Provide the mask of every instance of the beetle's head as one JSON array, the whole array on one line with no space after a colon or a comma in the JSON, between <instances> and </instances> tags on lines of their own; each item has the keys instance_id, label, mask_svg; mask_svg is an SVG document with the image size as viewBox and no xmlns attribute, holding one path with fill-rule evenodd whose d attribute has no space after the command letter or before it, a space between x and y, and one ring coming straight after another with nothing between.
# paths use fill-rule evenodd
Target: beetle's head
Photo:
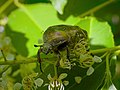
<instances>
[{"instance_id":1,"label":"beetle's head","mask_svg":"<svg viewBox=\"0 0 120 90\"><path fill-rule=\"evenodd\" d=\"M42 52L46 54L48 54L51 50L52 49L50 44L46 43L44 43L42 48Z\"/></svg>"}]
</instances>

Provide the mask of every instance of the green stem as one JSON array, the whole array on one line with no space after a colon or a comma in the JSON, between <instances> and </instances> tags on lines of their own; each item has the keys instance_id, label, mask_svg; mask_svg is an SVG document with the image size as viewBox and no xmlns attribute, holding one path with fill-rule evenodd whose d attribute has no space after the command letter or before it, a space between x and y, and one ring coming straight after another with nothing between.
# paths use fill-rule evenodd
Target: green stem
<instances>
[{"instance_id":1,"label":"green stem","mask_svg":"<svg viewBox=\"0 0 120 90\"><path fill-rule=\"evenodd\" d=\"M90 53L97 54L97 53L101 53L109 51L115 51L120 50L120 45L118 46L117 46L110 48L106 48L94 50L91 50Z\"/></svg>"},{"instance_id":2,"label":"green stem","mask_svg":"<svg viewBox=\"0 0 120 90\"><path fill-rule=\"evenodd\" d=\"M28 58L25 60L15 60L9 61L11 60L4 61L0 61L0 65L8 65L21 64L33 63L37 61L37 59L35 58Z\"/></svg>"},{"instance_id":3,"label":"green stem","mask_svg":"<svg viewBox=\"0 0 120 90\"><path fill-rule=\"evenodd\" d=\"M103 86L103 88L107 88L107 90L112 83L111 77L113 77L111 75L109 62L109 57L111 52L109 52L106 56L106 71L105 82Z\"/></svg>"},{"instance_id":4,"label":"green stem","mask_svg":"<svg viewBox=\"0 0 120 90\"><path fill-rule=\"evenodd\" d=\"M84 13L79 16L79 17L83 17L92 13L92 14L102 8L110 4L116 0L109 0L105 2L104 3L97 6L91 9Z\"/></svg>"},{"instance_id":5,"label":"green stem","mask_svg":"<svg viewBox=\"0 0 120 90\"><path fill-rule=\"evenodd\" d=\"M107 52L103 54L100 58L103 58L109 53Z\"/></svg>"},{"instance_id":6,"label":"green stem","mask_svg":"<svg viewBox=\"0 0 120 90\"><path fill-rule=\"evenodd\" d=\"M54 68L55 76L56 80L58 78L57 73L57 69L56 64L54 64Z\"/></svg>"},{"instance_id":7,"label":"green stem","mask_svg":"<svg viewBox=\"0 0 120 90\"><path fill-rule=\"evenodd\" d=\"M109 63L109 59L110 51L106 56L106 71L107 75L110 75L110 68L109 65L110 67Z\"/></svg>"},{"instance_id":8,"label":"green stem","mask_svg":"<svg viewBox=\"0 0 120 90\"><path fill-rule=\"evenodd\" d=\"M120 55L120 50L118 50L114 52L114 55Z\"/></svg>"},{"instance_id":9,"label":"green stem","mask_svg":"<svg viewBox=\"0 0 120 90\"><path fill-rule=\"evenodd\" d=\"M12 0L7 0L7 2L0 7L0 15L7 7L8 9L8 6L14 1Z\"/></svg>"}]
</instances>

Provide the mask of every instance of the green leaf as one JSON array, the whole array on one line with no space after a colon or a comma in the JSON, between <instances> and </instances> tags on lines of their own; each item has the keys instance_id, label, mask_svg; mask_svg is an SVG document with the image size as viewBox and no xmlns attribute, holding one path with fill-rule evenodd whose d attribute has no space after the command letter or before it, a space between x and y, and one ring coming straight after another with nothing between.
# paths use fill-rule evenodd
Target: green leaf
<instances>
[{"instance_id":1,"label":"green leaf","mask_svg":"<svg viewBox=\"0 0 120 90\"><path fill-rule=\"evenodd\" d=\"M61 14L63 14L63 12L64 8L67 3L67 0L49 0L53 3L52 4L57 11Z\"/></svg>"},{"instance_id":2,"label":"green leaf","mask_svg":"<svg viewBox=\"0 0 120 90\"><path fill-rule=\"evenodd\" d=\"M89 38L90 38L90 42L92 46L90 47L93 49L107 47L113 47L114 45L114 43L113 34L112 34L110 25L106 22L101 22L96 19L97 18L91 17L84 17L86 18L81 18L81 19L76 25L80 26L81 28L87 30Z\"/></svg>"},{"instance_id":3,"label":"green leaf","mask_svg":"<svg viewBox=\"0 0 120 90\"><path fill-rule=\"evenodd\" d=\"M68 75L69 76L65 79L70 82L68 86L66 86L66 90L78 90L79 88L83 90L97 90L103 81L104 80L105 70L105 64L103 61L102 63L95 67L94 70L95 70L94 73L93 73L89 76L86 75L87 70L81 68L77 66L71 69L73 70L69 71ZM82 78L82 81L81 79L80 84L76 83L75 78L77 76L78 76Z\"/></svg>"},{"instance_id":4,"label":"green leaf","mask_svg":"<svg viewBox=\"0 0 120 90\"><path fill-rule=\"evenodd\" d=\"M78 18L70 17L65 21L60 20L57 16L57 12L55 10L52 6L53 5L47 4L32 4L30 5L23 5L24 8L20 8L14 11L9 15L8 28L6 31L7 34L12 37L12 42L18 53L25 56L32 56L36 54L37 50L37 48L34 48L34 44L37 44L38 42L38 40L42 40L42 37L43 33L46 29L47 28L52 25L61 24L74 24L80 19Z\"/></svg>"},{"instance_id":5,"label":"green leaf","mask_svg":"<svg viewBox=\"0 0 120 90\"><path fill-rule=\"evenodd\" d=\"M27 64L21 64L20 67L20 71L21 77L26 77L24 76L29 75L29 73L35 73L34 72L34 70L36 66L36 63L31 63ZM35 76L33 74L31 75Z\"/></svg>"},{"instance_id":6,"label":"green leaf","mask_svg":"<svg viewBox=\"0 0 120 90\"><path fill-rule=\"evenodd\" d=\"M60 15L59 15L62 19L66 19L67 17L71 15L81 17L83 17L87 15L92 11L92 9L96 8L95 9L97 8L95 7L100 8L102 7L98 7L100 5L101 6L101 4L108 2L110 3L114 1L113 0L109 1L102 0L101 2L101 0L96 2L95 0L90 1L92 0L89 1L89 0L88 1L84 0L68 0L68 2L64 9L64 14ZM111 6L109 7L107 7L107 9L102 8L102 9L104 12L104 13L100 11L97 10L96 14L95 12L95 16L97 16L101 17L101 18L109 21L112 17L113 15L109 13L110 14L104 14L107 12L105 11L111 8ZM90 9L90 12L89 11ZM93 11L94 13L94 10ZM112 20L111 21L112 23Z\"/></svg>"}]
</instances>

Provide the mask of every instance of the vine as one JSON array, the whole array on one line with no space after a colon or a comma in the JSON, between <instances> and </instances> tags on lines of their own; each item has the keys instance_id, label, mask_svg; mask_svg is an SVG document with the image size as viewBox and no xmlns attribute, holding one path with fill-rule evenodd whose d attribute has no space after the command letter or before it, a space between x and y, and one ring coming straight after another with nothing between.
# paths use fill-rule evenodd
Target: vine
<instances>
[{"instance_id":1,"label":"vine","mask_svg":"<svg viewBox=\"0 0 120 90\"><path fill-rule=\"evenodd\" d=\"M92 14L104 7L116 1L114 0L109 0L105 2L91 9L86 12L81 14L81 15L78 16L80 17L84 17L84 16Z\"/></svg>"}]
</instances>

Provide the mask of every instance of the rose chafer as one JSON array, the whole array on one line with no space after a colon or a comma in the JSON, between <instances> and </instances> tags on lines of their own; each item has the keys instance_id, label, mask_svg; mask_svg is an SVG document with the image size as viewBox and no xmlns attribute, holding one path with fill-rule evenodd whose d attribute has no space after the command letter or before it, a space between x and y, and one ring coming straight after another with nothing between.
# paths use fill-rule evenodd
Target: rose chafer
<instances>
[{"instance_id":1,"label":"rose chafer","mask_svg":"<svg viewBox=\"0 0 120 90\"><path fill-rule=\"evenodd\" d=\"M48 29L44 32L43 36L43 40L44 44L40 46L40 48L37 53L37 58L40 64L40 69L42 73L41 65L41 61L40 54L41 52L46 54L47 55L49 53L54 53L58 56L58 60L57 67L59 64L59 62L61 59L60 51L64 50L68 51L67 52L66 56L69 61L70 59L70 52L74 47L76 44L87 40L88 39L87 32L79 27L78 26L66 25L57 25L53 26L48 27ZM37 45L34 46L37 47Z\"/></svg>"}]
</instances>

